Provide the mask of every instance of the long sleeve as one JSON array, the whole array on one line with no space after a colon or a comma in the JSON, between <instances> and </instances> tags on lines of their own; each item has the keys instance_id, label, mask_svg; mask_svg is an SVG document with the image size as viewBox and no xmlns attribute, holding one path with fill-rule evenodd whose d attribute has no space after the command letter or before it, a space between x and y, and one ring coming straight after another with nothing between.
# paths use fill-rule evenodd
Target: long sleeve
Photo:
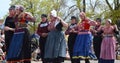
<instances>
[{"instance_id":1,"label":"long sleeve","mask_svg":"<svg viewBox=\"0 0 120 63\"><path fill-rule=\"evenodd\" d=\"M43 24L41 23L38 25L37 34L42 37L42 33L48 33L49 32L48 29L48 24L49 26L48 22L44 23Z\"/></svg>"},{"instance_id":2,"label":"long sleeve","mask_svg":"<svg viewBox=\"0 0 120 63\"><path fill-rule=\"evenodd\" d=\"M67 35L70 33L69 30L70 32L69 28L65 31L66 36Z\"/></svg>"},{"instance_id":3,"label":"long sleeve","mask_svg":"<svg viewBox=\"0 0 120 63\"><path fill-rule=\"evenodd\" d=\"M56 29L59 31L62 31L63 24L60 22L60 23L56 25Z\"/></svg>"},{"instance_id":4,"label":"long sleeve","mask_svg":"<svg viewBox=\"0 0 120 63\"><path fill-rule=\"evenodd\" d=\"M37 34L40 36L42 36L41 28L39 27L40 25L41 24L38 25Z\"/></svg>"},{"instance_id":5,"label":"long sleeve","mask_svg":"<svg viewBox=\"0 0 120 63\"><path fill-rule=\"evenodd\" d=\"M118 31L117 25L114 25L114 29L115 27L114 32L115 34L119 34L119 29Z\"/></svg>"},{"instance_id":6,"label":"long sleeve","mask_svg":"<svg viewBox=\"0 0 120 63\"><path fill-rule=\"evenodd\" d=\"M114 28L114 33L117 34L119 34L119 31L115 29Z\"/></svg>"}]
</instances>

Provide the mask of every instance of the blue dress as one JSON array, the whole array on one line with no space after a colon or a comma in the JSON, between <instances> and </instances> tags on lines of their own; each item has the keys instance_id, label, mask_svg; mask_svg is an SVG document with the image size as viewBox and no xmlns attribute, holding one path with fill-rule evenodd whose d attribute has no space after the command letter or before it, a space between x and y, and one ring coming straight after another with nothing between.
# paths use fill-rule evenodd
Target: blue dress
<instances>
[{"instance_id":1,"label":"blue dress","mask_svg":"<svg viewBox=\"0 0 120 63\"><path fill-rule=\"evenodd\" d=\"M92 39L92 35L90 34L79 34L76 39L76 41L74 47L73 54L73 58L82 58L83 59L90 58L90 55L92 55L91 46Z\"/></svg>"},{"instance_id":2,"label":"blue dress","mask_svg":"<svg viewBox=\"0 0 120 63\"><path fill-rule=\"evenodd\" d=\"M78 58L83 59L87 59L92 58L92 59L97 57L92 53L91 45L92 43L92 35L90 31L89 32L90 26L90 25L89 21L81 21L83 22L79 25L81 25L79 29L80 29L76 38L76 39L73 51L73 58L77 58L76 59Z\"/></svg>"},{"instance_id":3,"label":"blue dress","mask_svg":"<svg viewBox=\"0 0 120 63\"><path fill-rule=\"evenodd\" d=\"M48 34L47 40L45 45L45 55L44 56L45 59L50 59L49 61L62 61L63 62L65 60L63 58L66 57L66 42L63 31L62 31L62 24L60 23L58 25L56 25L55 29L52 30ZM48 61L48 60L47 61Z\"/></svg>"}]
</instances>

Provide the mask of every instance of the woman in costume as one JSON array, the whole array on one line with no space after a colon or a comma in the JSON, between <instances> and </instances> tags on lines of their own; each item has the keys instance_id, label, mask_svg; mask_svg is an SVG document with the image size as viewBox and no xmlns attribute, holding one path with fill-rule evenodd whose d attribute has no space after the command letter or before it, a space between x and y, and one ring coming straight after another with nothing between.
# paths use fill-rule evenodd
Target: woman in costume
<instances>
[{"instance_id":1,"label":"woman in costume","mask_svg":"<svg viewBox=\"0 0 120 63\"><path fill-rule=\"evenodd\" d=\"M67 30L66 30L65 34L68 35L69 35L68 40L68 49L71 61L71 63L76 63L77 61L78 60L74 61L76 60L72 58L73 54L73 49L76 38L77 34L77 18L74 16L72 16L71 19L71 23Z\"/></svg>"},{"instance_id":2,"label":"woman in costume","mask_svg":"<svg viewBox=\"0 0 120 63\"><path fill-rule=\"evenodd\" d=\"M90 26L92 25L96 25L96 23L92 21L87 18L85 13L83 12L80 13L81 23L78 24L78 34L76 38L76 40L73 51L73 58L78 59L84 59L85 61L85 63L90 63L89 59L91 54L92 54L91 46L92 40L92 36L90 30Z\"/></svg>"},{"instance_id":3,"label":"woman in costume","mask_svg":"<svg viewBox=\"0 0 120 63\"><path fill-rule=\"evenodd\" d=\"M45 47L45 54L44 58L46 59L48 63L50 62L55 63L59 63L63 62L65 57L66 57L66 42L63 31L62 30L63 27L67 28L68 26L68 24L63 21L60 17L57 17L57 13L54 9L53 11L51 11L50 17L51 21L49 27L48 25L48 29L50 32L49 31L48 35Z\"/></svg>"},{"instance_id":4,"label":"woman in costume","mask_svg":"<svg viewBox=\"0 0 120 63\"><path fill-rule=\"evenodd\" d=\"M7 59L8 62L13 63L20 62L27 63L31 63L31 47L30 34L27 27L27 22L29 21L34 22L35 21L33 17L33 16L28 13L24 12L24 7L20 5L17 5L16 12L15 20L15 24L16 28L14 33L13 38L10 45L8 52Z\"/></svg>"},{"instance_id":5,"label":"woman in costume","mask_svg":"<svg viewBox=\"0 0 120 63\"><path fill-rule=\"evenodd\" d=\"M114 63L116 56L116 51L115 53L116 48L116 44L117 42L115 36L114 38L114 33L119 34L119 32L116 25L112 25L112 21L109 19L107 19L104 26L101 26L99 29L100 33L103 33L103 38L101 46L100 59L98 63Z\"/></svg>"},{"instance_id":6,"label":"woman in costume","mask_svg":"<svg viewBox=\"0 0 120 63\"><path fill-rule=\"evenodd\" d=\"M42 14L41 17L42 20L38 26L37 34L40 36L39 41L39 45L41 52L40 51L41 55L41 58L43 62L44 63L45 63L44 58L44 53L45 45L48 33L49 32L48 29L49 22L47 20L47 15L46 14Z\"/></svg>"},{"instance_id":7,"label":"woman in costume","mask_svg":"<svg viewBox=\"0 0 120 63\"><path fill-rule=\"evenodd\" d=\"M97 24L94 28L92 32L93 32L93 37L94 35L93 40L93 45L95 54L98 60L100 57L100 52L102 39L102 34L97 34L97 32L99 28L101 25L101 19L99 18L96 19Z\"/></svg>"},{"instance_id":8,"label":"woman in costume","mask_svg":"<svg viewBox=\"0 0 120 63\"><path fill-rule=\"evenodd\" d=\"M13 4L9 9L9 16L7 16L7 18L5 20L4 24L5 28L4 26L5 36L5 40L6 50L6 54L7 54L9 47L10 44L14 33L15 26L14 19L15 14L16 10L15 12L15 6Z\"/></svg>"}]
</instances>

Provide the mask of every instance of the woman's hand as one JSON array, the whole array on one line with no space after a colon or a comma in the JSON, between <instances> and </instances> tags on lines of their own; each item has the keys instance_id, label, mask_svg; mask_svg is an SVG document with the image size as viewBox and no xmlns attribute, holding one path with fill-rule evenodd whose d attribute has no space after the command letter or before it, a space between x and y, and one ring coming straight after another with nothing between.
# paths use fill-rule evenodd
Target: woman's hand
<instances>
[{"instance_id":1,"label":"woman's hand","mask_svg":"<svg viewBox=\"0 0 120 63\"><path fill-rule=\"evenodd\" d=\"M68 28L68 24L60 17L57 17L58 21L59 19L60 21L65 28Z\"/></svg>"},{"instance_id":2,"label":"woman's hand","mask_svg":"<svg viewBox=\"0 0 120 63\"><path fill-rule=\"evenodd\" d=\"M16 29L12 28L11 28L7 26L3 29L6 31L14 31Z\"/></svg>"},{"instance_id":3,"label":"woman's hand","mask_svg":"<svg viewBox=\"0 0 120 63\"><path fill-rule=\"evenodd\" d=\"M42 37L46 37L48 34L49 33L42 33Z\"/></svg>"}]
</instances>

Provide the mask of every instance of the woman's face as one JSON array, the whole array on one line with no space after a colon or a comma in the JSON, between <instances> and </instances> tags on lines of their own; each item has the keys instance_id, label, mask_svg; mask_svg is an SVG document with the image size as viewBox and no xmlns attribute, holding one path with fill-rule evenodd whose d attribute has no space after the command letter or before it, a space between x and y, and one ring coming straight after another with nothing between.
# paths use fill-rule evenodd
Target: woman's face
<instances>
[{"instance_id":1,"label":"woman's face","mask_svg":"<svg viewBox=\"0 0 120 63\"><path fill-rule=\"evenodd\" d=\"M84 15L80 15L80 17L83 21L85 18L85 16Z\"/></svg>"},{"instance_id":2,"label":"woman's face","mask_svg":"<svg viewBox=\"0 0 120 63\"><path fill-rule=\"evenodd\" d=\"M97 22L97 26L101 25L101 22L99 21L95 21Z\"/></svg>"},{"instance_id":3,"label":"woman's face","mask_svg":"<svg viewBox=\"0 0 120 63\"><path fill-rule=\"evenodd\" d=\"M45 17L41 17L43 23L44 22L48 19Z\"/></svg>"},{"instance_id":4,"label":"woman's face","mask_svg":"<svg viewBox=\"0 0 120 63\"><path fill-rule=\"evenodd\" d=\"M22 12L18 9L16 9L16 13L17 15L21 13Z\"/></svg>"},{"instance_id":5,"label":"woman's face","mask_svg":"<svg viewBox=\"0 0 120 63\"><path fill-rule=\"evenodd\" d=\"M76 22L76 20L75 19L71 19L71 24L77 23Z\"/></svg>"},{"instance_id":6,"label":"woman's face","mask_svg":"<svg viewBox=\"0 0 120 63\"><path fill-rule=\"evenodd\" d=\"M9 10L9 14L10 16L14 16L16 12L15 10Z\"/></svg>"},{"instance_id":7,"label":"woman's face","mask_svg":"<svg viewBox=\"0 0 120 63\"><path fill-rule=\"evenodd\" d=\"M50 19L51 21L55 21L56 19L54 16L50 15Z\"/></svg>"},{"instance_id":8,"label":"woman's face","mask_svg":"<svg viewBox=\"0 0 120 63\"><path fill-rule=\"evenodd\" d=\"M106 25L110 25L110 23L107 19L105 23Z\"/></svg>"}]
</instances>

